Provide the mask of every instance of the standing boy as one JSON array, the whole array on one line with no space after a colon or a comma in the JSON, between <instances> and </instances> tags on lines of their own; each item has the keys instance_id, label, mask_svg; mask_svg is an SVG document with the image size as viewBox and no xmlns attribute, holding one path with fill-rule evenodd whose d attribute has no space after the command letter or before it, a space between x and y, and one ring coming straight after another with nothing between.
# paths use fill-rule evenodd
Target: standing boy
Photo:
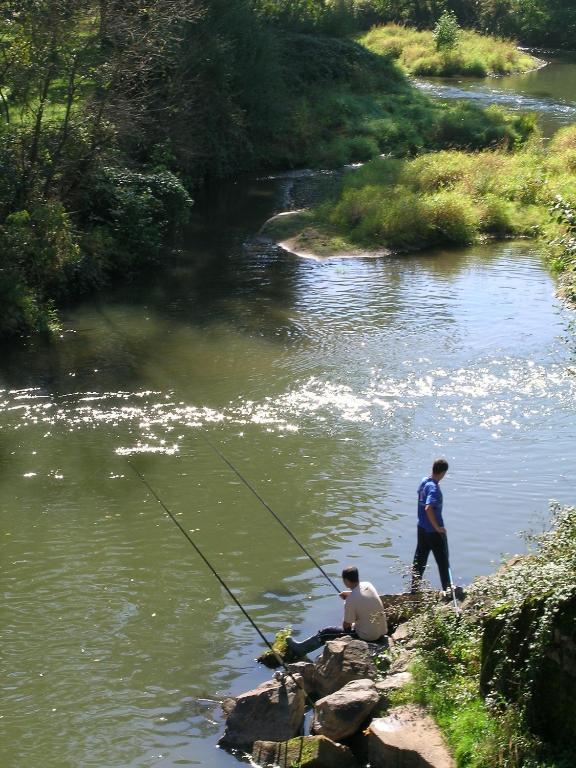
<instances>
[{"instance_id":1,"label":"standing boy","mask_svg":"<svg viewBox=\"0 0 576 768\"><path fill-rule=\"evenodd\" d=\"M418 508L417 545L414 557L412 579L411 592L417 591L420 586L423 575L431 550L436 561L443 590L447 591L449 584L447 538L442 515L443 499L439 484L448 470L448 462L444 459L437 459L433 464L431 475L423 479L418 489Z\"/></svg>"}]
</instances>

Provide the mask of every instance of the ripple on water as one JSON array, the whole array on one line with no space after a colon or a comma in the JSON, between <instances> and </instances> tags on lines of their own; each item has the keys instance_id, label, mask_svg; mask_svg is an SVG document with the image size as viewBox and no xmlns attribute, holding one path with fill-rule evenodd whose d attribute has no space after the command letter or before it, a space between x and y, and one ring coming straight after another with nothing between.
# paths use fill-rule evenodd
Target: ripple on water
<instances>
[{"instance_id":1,"label":"ripple on water","mask_svg":"<svg viewBox=\"0 0 576 768\"><path fill-rule=\"evenodd\" d=\"M53 400L40 391L4 392L0 410L4 415L3 428L18 429L41 426L47 429L64 427L70 430L99 429L128 425L136 436L132 444L116 446L120 455L163 453L169 455L177 454L188 430L215 425L256 426L275 431L296 431L303 427L314 429L314 424L334 429L340 423L366 424L402 430L409 428L417 438L419 426L411 421L416 413L434 408L435 416L434 430L440 434L449 426L450 430L479 429L493 433L508 429L524 431L556 412L573 408L576 400L576 380L566 366L505 357L498 359L476 360L467 366L434 368L426 358L405 362L393 376L381 368L372 368L368 381L348 384L317 376L294 382L285 391L259 399L239 398L220 410L176 400L172 394L146 391L79 394ZM30 471L23 476L33 478L36 472ZM63 479L56 469L52 477Z\"/></svg>"}]
</instances>

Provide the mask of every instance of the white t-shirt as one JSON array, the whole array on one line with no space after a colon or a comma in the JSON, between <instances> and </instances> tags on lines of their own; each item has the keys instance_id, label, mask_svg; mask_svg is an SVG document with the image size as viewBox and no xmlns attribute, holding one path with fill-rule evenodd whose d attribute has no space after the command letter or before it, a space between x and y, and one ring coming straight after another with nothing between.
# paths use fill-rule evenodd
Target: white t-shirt
<instances>
[{"instance_id":1,"label":"white t-shirt","mask_svg":"<svg viewBox=\"0 0 576 768\"><path fill-rule=\"evenodd\" d=\"M387 633L387 621L383 606L378 593L373 585L369 582L360 582L351 592L345 601L344 616L344 623L353 624L358 635L362 640L374 641Z\"/></svg>"}]
</instances>

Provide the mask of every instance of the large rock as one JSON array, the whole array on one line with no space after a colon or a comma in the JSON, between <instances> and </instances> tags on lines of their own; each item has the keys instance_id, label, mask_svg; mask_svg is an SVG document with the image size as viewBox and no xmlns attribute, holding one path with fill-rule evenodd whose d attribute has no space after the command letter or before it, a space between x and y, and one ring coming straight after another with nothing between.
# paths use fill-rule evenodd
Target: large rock
<instances>
[{"instance_id":1,"label":"large rock","mask_svg":"<svg viewBox=\"0 0 576 768\"><path fill-rule=\"evenodd\" d=\"M348 747L335 743L324 736L306 736L292 739L283 743L259 741L254 744L252 755L252 762L257 765L264 766L278 766L282 768L292 768L295 764L303 768L357 768L357 762L352 752Z\"/></svg>"},{"instance_id":2,"label":"large rock","mask_svg":"<svg viewBox=\"0 0 576 768\"><path fill-rule=\"evenodd\" d=\"M312 727L312 733L323 735L336 741L352 736L360 727L379 703L380 697L374 682L370 678L352 681L336 692L317 701L315 705L315 712Z\"/></svg>"},{"instance_id":3,"label":"large rock","mask_svg":"<svg viewBox=\"0 0 576 768\"><path fill-rule=\"evenodd\" d=\"M298 675L302 677L305 690L308 695L312 695L316 693L315 680L315 664L311 661L298 661L286 665L286 669L288 673Z\"/></svg>"},{"instance_id":4,"label":"large rock","mask_svg":"<svg viewBox=\"0 0 576 768\"><path fill-rule=\"evenodd\" d=\"M299 734L301 730L305 707L305 695L302 678L298 674L268 681L256 688L240 695L232 701L226 700L226 710L227 717L225 731L219 743L225 746L250 746L256 741L285 741Z\"/></svg>"},{"instance_id":5,"label":"large rock","mask_svg":"<svg viewBox=\"0 0 576 768\"><path fill-rule=\"evenodd\" d=\"M373 656L373 646L361 640L356 640L349 637L343 637L326 643L322 655L315 661L315 687L318 694L323 697L335 692L353 680L372 678L376 677L376 669Z\"/></svg>"},{"instance_id":6,"label":"large rock","mask_svg":"<svg viewBox=\"0 0 576 768\"><path fill-rule=\"evenodd\" d=\"M391 695L405 686L409 684L412 680L412 674L409 672L400 672L395 674L389 675L382 680L376 682L376 689L380 697L380 702L383 708L388 707L390 704Z\"/></svg>"},{"instance_id":7,"label":"large rock","mask_svg":"<svg viewBox=\"0 0 576 768\"><path fill-rule=\"evenodd\" d=\"M438 727L422 708L414 705L393 708L386 717L374 719L368 728L369 748L369 760L372 768L443 768L455 768L455 763L445 745Z\"/></svg>"}]
</instances>

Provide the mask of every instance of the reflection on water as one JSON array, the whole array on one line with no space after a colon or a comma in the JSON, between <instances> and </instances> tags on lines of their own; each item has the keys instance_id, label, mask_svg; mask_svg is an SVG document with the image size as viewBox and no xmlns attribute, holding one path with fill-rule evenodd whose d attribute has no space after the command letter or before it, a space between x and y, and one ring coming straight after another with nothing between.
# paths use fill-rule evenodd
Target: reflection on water
<instances>
[{"instance_id":1,"label":"reflection on water","mask_svg":"<svg viewBox=\"0 0 576 768\"><path fill-rule=\"evenodd\" d=\"M260 640L126 462L133 461L268 636L288 624L305 633L340 619L341 604L322 575L201 436L205 433L254 486L336 581L343 564L353 562L383 590L400 589L414 547L415 489L435 455L446 454L452 468L444 483L453 570L461 583L490 570L502 552L523 548L516 532L546 519L549 498L573 502L576 387L570 314L554 297L554 283L530 244L509 243L395 259L312 262L253 245L253 237L265 219L286 204L297 205L318 193L317 180L293 176L234 184L206 202L211 217L193 223L190 248L165 264L161 278L146 278L70 312L62 338L47 346L38 341L25 350L5 350L0 368L0 434L3 603L0 616L3 693L0 715L0 758L3 765L60 768L83 766L234 766L235 758L214 748L223 723L216 702L261 682L269 674L254 664Z\"/></svg>"}]
</instances>

